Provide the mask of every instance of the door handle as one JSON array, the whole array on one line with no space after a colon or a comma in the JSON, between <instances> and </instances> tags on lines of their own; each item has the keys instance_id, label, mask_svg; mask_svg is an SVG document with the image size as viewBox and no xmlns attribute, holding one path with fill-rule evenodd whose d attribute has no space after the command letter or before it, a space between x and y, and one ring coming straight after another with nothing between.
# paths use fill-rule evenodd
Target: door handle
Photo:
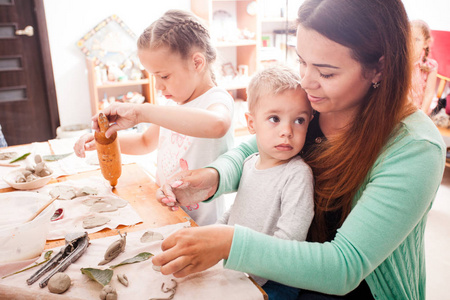
<instances>
[{"instance_id":1,"label":"door handle","mask_svg":"<svg viewBox=\"0 0 450 300\"><path fill-rule=\"evenodd\" d=\"M15 31L15 35L22 36L20 35L33 36L34 34L34 28L31 26L27 26L22 30L17 30Z\"/></svg>"}]
</instances>

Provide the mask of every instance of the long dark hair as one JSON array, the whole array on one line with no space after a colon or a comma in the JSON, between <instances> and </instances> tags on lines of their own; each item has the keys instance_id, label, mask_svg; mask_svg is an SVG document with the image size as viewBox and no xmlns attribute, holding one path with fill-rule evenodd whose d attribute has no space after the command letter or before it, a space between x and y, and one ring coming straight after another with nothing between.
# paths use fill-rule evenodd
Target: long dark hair
<instances>
[{"instance_id":1,"label":"long dark hair","mask_svg":"<svg viewBox=\"0 0 450 300\"><path fill-rule=\"evenodd\" d=\"M306 0L298 11L298 23L305 28L312 29L329 39L351 49L353 58L361 64L364 71L377 69L382 71L382 78L378 88L371 87L363 100L359 113L345 131L336 138L330 139L314 148L306 159L313 170L315 177L315 216L310 231L310 240L322 242L330 238L329 223L327 226L327 213L338 214L338 228L342 224L350 212L353 199L379 154L400 121L416 109L407 100L411 70L410 57L410 25L401 0Z\"/></svg>"}]
</instances>

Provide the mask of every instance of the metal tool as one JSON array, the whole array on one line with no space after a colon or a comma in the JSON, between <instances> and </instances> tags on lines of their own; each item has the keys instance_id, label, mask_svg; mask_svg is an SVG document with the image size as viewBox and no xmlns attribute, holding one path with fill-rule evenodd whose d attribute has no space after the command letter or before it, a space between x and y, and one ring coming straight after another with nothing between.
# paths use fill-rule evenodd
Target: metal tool
<instances>
[{"instance_id":1,"label":"metal tool","mask_svg":"<svg viewBox=\"0 0 450 300\"><path fill-rule=\"evenodd\" d=\"M60 272L64 272L71 263L76 261L86 250L89 245L89 238L87 232L79 232L75 233L71 233L65 236L66 246L62 248L58 254L57 254L45 264L28 279L27 280L27 284L30 285L37 281L41 277L46 273L51 270L51 272L38 284L42 288L46 286L49 280L55 273Z\"/></svg>"}]
</instances>

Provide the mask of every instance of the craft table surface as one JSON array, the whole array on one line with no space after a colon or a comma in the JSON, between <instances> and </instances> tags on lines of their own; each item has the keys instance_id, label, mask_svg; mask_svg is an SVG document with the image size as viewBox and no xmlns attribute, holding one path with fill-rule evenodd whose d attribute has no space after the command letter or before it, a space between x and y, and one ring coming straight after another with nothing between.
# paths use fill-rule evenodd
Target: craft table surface
<instances>
[{"instance_id":1,"label":"craft table surface","mask_svg":"<svg viewBox=\"0 0 450 300\"><path fill-rule=\"evenodd\" d=\"M111 191L115 194L131 203L130 204L141 217L143 222L130 226L125 226L121 225L116 229L113 230L107 229L95 233L89 234L90 239L102 238L113 235L117 235L117 229L119 229L123 232L135 231L150 228L155 228L177 223L185 222L189 216L182 210L173 211L159 203L156 199L155 193L158 187L149 175L140 167L136 164L122 165L122 174L118 181L118 185ZM48 184L73 180L88 178L94 176L102 176L100 170L95 170L72 175L59 177L51 180ZM66 243L62 240L53 240L46 243L45 249L62 246ZM17 191L12 188L0 189L0 193ZM194 221L190 221L193 226L197 226Z\"/></svg>"},{"instance_id":2,"label":"craft table surface","mask_svg":"<svg viewBox=\"0 0 450 300\"><path fill-rule=\"evenodd\" d=\"M129 232L141 230L149 228L155 228L177 223L185 222L190 217L182 210L173 211L159 203L156 199L155 193L158 187L150 176L140 167L136 164L122 165L122 174L118 181L118 185L112 190L116 195L128 201L140 216L143 222L130 226L124 226L120 225L118 228L113 230L107 229L95 233L89 234L89 239L94 239L101 238L118 234L117 229L123 232ZM95 170L72 175L59 177L51 180L48 184L73 180L88 178L92 176L102 176L100 170ZM53 240L47 242L45 248L47 249L65 245L64 240ZM16 190L12 188L0 189L0 193L11 192ZM8 295L8 291L4 291L0 284L0 295ZM268 295L254 282L253 282L261 291L266 300ZM191 226L197 226L195 222L191 220ZM25 299L31 299L27 295L23 295ZM61 296L55 298L60 299Z\"/></svg>"}]
</instances>

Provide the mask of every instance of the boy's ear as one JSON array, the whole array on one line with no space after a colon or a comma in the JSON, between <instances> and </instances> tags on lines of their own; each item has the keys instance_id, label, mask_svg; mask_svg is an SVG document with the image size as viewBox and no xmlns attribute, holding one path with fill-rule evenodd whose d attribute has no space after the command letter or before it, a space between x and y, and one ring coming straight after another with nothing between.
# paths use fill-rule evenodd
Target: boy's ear
<instances>
[{"instance_id":1,"label":"boy's ear","mask_svg":"<svg viewBox=\"0 0 450 300\"><path fill-rule=\"evenodd\" d=\"M195 52L192 57L192 59L194 66L195 70L200 71L204 68L206 64L206 60L203 54L199 52Z\"/></svg>"},{"instance_id":2,"label":"boy's ear","mask_svg":"<svg viewBox=\"0 0 450 300\"><path fill-rule=\"evenodd\" d=\"M248 129L251 134L255 134L256 132L254 128L254 120L252 115L248 112L247 113L246 111L245 116L247 123L247 125Z\"/></svg>"}]
</instances>

